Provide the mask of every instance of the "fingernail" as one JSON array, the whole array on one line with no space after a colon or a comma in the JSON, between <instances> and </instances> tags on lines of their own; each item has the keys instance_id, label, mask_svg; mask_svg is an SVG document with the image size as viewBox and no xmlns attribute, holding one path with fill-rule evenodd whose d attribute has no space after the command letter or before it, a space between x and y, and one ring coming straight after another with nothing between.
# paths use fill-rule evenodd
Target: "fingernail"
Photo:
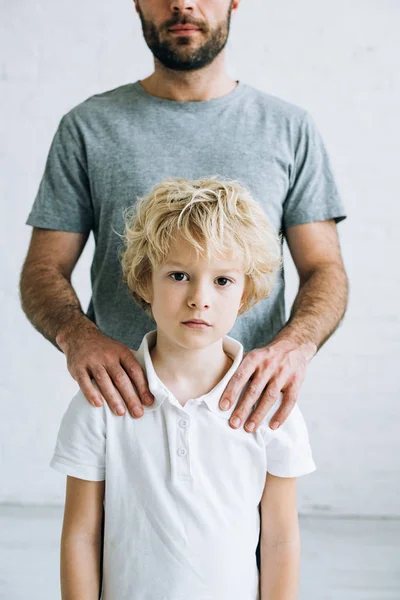
<instances>
[{"instance_id":1,"label":"fingernail","mask_svg":"<svg viewBox=\"0 0 400 600\"><path fill-rule=\"evenodd\" d=\"M142 416L143 412L143 409L137 406L135 406L133 410L133 414L135 417L139 417Z\"/></svg>"},{"instance_id":2,"label":"fingernail","mask_svg":"<svg viewBox=\"0 0 400 600\"><path fill-rule=\"evenodd\" d=\"M226 410L228 409L230 405L228 400L224 400L220 405L220 407L222 410Z\"/></svg>"},{"instance_id":3,"label":"fingernail","mask_svg":"<svg viewBox=\"0 0 400 600\"><path fill-rule=\"evenodd\" d=\"M154 397L150 394L146 394L144 398L144 403L147 404L152 404L154 400Z\"/></svg>"},{"instance_id":4,"label":"fingernail","mask_svg":"<svg viewBox=\"0 0 400 600\"><path fill-rule=\"evenodd\" d=\"M280 423L277 421L276 421L272 423L271 428L273 429L277 429L279 427Z\"/></svg>"},{"instance_id":5,"label":"fingernail","mask_svg":"<svg viewBox=\"0 0 400 600\"><path fill-rule=\"evenodd\" d=\"M235 427L239 427L241 422L240 419L241 418L235 417L231 420L231 424Z\"/></svg>"},{"instance_id":6,"label":"fingernail","mask_svg":"<svg viewBox=\"0 0 400 600\"><path fill-rule=\"evenodd\" d=\"M117 414L121 416L125 414L125 410L122 406L118 406L116 409Z\"/></svg>"},{"instance_id":7,"label":"fingernail","mask_svg":"<svg viewBox=\"0 0 400 600\"><path fill-rule=\"evenodd\" d=\"M251 422L246 425L246 429L249 431L253 431L255 427L255 423L253 422Z\"/></svg>"}]
</instances>

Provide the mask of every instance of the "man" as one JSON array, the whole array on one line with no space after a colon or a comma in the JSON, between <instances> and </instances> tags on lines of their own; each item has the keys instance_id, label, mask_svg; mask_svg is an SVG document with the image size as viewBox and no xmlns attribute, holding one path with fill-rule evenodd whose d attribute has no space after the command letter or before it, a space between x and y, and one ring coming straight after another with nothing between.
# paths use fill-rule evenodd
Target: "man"
<instances>
[{"instance_id":1,"label":"man","mask_svg":"<svg viewBox=\"0 0 400 600\"><path fill-rule=\"evenodd\" d=\"M123 222L123 210L165 177L184 177L190 179L215 174L239 180L250 189L278 230L283 232L298 271L300 286L287 324L285 318L283 273L273 295L238 320L230 334L242 343L247 354L221 397L220 409L229 410L243 388L249 385L228 421L233 428L244 426L246 431L254 432L282 391L282 402L270 424L273 429L283 423L295 404L310 359L336 329L346 310L348 283L339 248L336 224L345 217L322 140L306 111L233 80L225 72L225 49L231 17L237 12L241 0L134 0L147 44L154 56L155 71L146 79L91 98L65 115L55 135L37 198L27 222L34 227L28 253L21 275L21 295L23 308L34 327L66 354L68 369L89 402L99 406L102 401L92 378L115 414L124 414L126 406L134 418L141 418L144 405L152 403L144 374L129 348L137 348L144 335L155 325L132 300L122 281L118 253ZM93 293L86 317L71 284L71 274L92 230L96 246L91 272Z\"/></svg>"}]
</instances>

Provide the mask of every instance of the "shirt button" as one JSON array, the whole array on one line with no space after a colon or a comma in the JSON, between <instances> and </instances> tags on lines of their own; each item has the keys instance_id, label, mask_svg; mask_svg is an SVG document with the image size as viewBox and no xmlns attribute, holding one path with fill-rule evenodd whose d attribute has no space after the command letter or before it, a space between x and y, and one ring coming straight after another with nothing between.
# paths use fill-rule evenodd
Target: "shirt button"
<instances>
[{"instance_id":1,"label":"shirt button","mask_svg":"<svg viewBox=\"0 0 400 600\"><path fill-rule=\"evenodd\" d=\"M187 420L183 419L179 421L179 424L181 428L187 428L189 424L189 422Z\"/></svg>"},{"instance_id":2,"label":"shirt button","mask_svg":"<svg viewBox=\"0 0 400 600\"><path fill-rule=\"evenodd\" d=\"M187 450L184 448L179 448L177 452L177 454L181 457L185 456L187 454Z\"/></svg>"}]
</instances>

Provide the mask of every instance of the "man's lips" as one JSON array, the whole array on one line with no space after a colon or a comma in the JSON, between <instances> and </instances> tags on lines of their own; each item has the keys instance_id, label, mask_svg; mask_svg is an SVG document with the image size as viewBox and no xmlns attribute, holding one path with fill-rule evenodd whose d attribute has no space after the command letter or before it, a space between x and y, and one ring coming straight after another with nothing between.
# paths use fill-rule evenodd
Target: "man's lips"
<instances>
[{"instance_id":1,"label":"man's lips","mask_svg":"<svg viewBox=\"0 0 400 600\"><path fill-rule=\"evenodd\" d=\"M199 28L194 26L182 25L176 25L171 27L170 26L169 31L170 31L177 34L190 35L200 30L199 29Z\"/></svg>"},{"instance_id":2,"label":"man's lips","mask_svg":"<svg viewBox=\"0 0 400 600\"><path fill-rule=\"evenodd\" d=\"M198 30L198 27L197 27L193 25L178 25L180 24L172 26L168 29L173 30Z\"/></svg>"}]
</instances>

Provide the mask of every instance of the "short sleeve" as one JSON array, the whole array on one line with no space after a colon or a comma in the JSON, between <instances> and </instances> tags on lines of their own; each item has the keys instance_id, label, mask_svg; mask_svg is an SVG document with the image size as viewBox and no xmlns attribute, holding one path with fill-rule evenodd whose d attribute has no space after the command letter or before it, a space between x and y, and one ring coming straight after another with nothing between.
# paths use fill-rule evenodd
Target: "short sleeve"
<instances>
[{"instance_id":1,"label":"short sleeve","mask_svg":"<svg viewBox=\"0 0 400 600\"><path fill-rule=\"evenodd\" d=\"M86 399L80 389L71 402L62 419L56 443L54 454L50 464L54 469L64 474L89 481L105 481L105 464L106 432L104 407L94 407Z\"/></svg>"},{"instance_id":2,"label":"short sleeve","mask_svg":"<svg viewBox=\"0 0 400 600\"><path fill-rule=\"evenodd\" d=\"M289 190L283 205L283 214L282 218L283 228L306 223L328 220L333 218L337 223L346 218L344 208L334 177L330 161L322 138L312 118L307 113L300 127L299 138L296 146L294 164L290 178Z\"/></svg>"},{"instance_id":3,"label":"short sleeve","mask_svg":"<svg viewBox=\"0 0 400 600\"><path fill-rule=\"evenodd\" d=\"M296 477L310 473L316 470L316 466L313 459L307 427L303 416L297 404L294 407L285 422L276 430L272 430L268 425L271 419L281 402L281 397L270 410L264 423L264 430L266 447L267 463L267 471L273 475L280 477Z\"/></svg>"},{"instance_id":4,"label":"short sleeve","mask_svg":"<svg viewBox=\"0 0 400 600\"><path fill-rule=\"evenodd\" d=\"M88 178L86 155L83 141L77 130L73 120L69 114L62 118L52 142L47 159L44 173L32 209L25 224L37 227L81 233L89 233L93 228L93 209Z\"/></svg>"}]
</instances>

